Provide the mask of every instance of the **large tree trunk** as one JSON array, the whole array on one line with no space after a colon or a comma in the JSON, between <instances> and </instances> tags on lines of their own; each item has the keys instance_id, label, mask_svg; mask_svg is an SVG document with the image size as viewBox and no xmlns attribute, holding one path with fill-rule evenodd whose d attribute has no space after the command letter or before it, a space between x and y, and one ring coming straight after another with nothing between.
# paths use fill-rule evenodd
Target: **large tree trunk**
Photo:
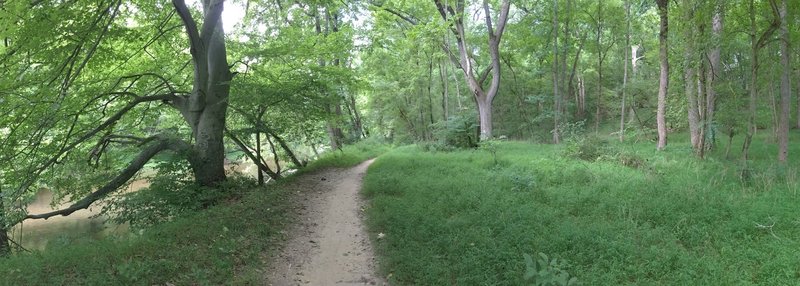
<instances>
[{"instance_id":1,"label":"large tree trunk","mask_svg":"<svg viewBox=\"0 0 800 286\"><path fill-rule=\"evenodd\" d=\"M221 13L223 9L223 0L203 1L204 21L199 30L183 0L173 0L174 5L186 27L191 49L194 71L194 77L193 90L191 96L187 98L187 104L178 106L186 122L191 126L193 131L195 164L192 165L196 181L202 186L214 186L225 179L224 164L224 146L223 142L227 104L232 76L229 69L221 19Z\"/></svg>"},{"instance_id":2,"label":"large tree trunk","mask_svg":"<svg viewBox=\"0 0 800 286\"><path fill-rule=\"evenodd\" d=\"M660 69L659 91L658 95L657 120L658 137L657 150L664 150L667 144L667 131L665 114L666 112L666 100L669 76L668 53L668 44L667 40L668 30L668 0L657 0L657 2L660 18L659 47Z\"/></svg>"},{"instance_id":3,"label":"large tree trunk","mask_svg":"<svg viewBox=\"0 0 800 286\"><path fill-rule=\"evenodd\" d=\"M788 158L788 132L790 124L791 90L790 73L791 75L790 56L791 52L789 46L790 41L786 18L787 10L786 0L781 0L780 17L781 21L780 28L780 35L781 39L780 43L782 72L781 76L780 91L780 115L778 135L779 144L778 161L785 164Z\"/></svg>"}]
</instances>

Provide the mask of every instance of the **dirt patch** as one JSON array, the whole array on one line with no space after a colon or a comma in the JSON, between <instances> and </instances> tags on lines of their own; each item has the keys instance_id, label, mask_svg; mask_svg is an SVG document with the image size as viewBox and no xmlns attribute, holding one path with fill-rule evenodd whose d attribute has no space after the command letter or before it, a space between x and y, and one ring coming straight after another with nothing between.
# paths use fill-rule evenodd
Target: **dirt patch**
<instances>
[{"instance_id":1,"label":"dirt patch","mask_svg":"<svg viewBox=\"0 0 800 286\"><path fill-rule=\"evenodd\" d=\"M372 159L349 169L332 169L302 176L288 186L298 197L298 222L286 233L287 239L281 251L271 259L271 267L267 273L267 285L387 285L384 279L375 274L376 261L369 238L362 221L364 203L359 194L362 179Z\"/></svg>"}]
</instances>

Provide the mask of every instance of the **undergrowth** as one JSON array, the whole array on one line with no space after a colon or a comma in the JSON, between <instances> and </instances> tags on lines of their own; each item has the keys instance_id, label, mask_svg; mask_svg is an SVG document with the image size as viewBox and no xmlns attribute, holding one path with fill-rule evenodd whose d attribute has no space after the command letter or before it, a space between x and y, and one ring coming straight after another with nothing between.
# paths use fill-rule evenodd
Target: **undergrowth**
<instances>
[{"instance_id":1,"label":"undergrowth","mask_svg":"<svg viewBox=\"0 0 800 286\"><path fill-rule=\"evenodd\" d=\"M800 281L800 214L796 163L785 166L772 165L777 148L767 143L753 148L752 177L745 181L739 177L740 161L724 159L721 146L705 160L695 159L690 148L673 143L666 152L657 152L651 142L627 143L583 141L570 145L537 145L519 142L494 142L491 148L445 152L425 152L414 146L399 148L378 158L367 173L363 193L372 200L367 212L370 232L384 234L380 240L375 240L383 271L394 285L569 285L576 281L584 285L740 285L744 284L793 285ZM800 158L800 149L796 144L790 152L794 163Z\"/></svg>"}]
</instances>

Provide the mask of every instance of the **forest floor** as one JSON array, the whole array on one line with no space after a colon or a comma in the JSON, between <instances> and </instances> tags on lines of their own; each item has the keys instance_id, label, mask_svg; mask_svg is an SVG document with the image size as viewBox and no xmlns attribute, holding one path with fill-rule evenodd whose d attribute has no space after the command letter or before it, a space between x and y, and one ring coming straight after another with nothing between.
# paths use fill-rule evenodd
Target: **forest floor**
<instances>
[{"instance_id":1,"label":"forest floor","mask_svg":"<svg viewBox=\"0 0 800 286\"><path fill-rule=\"evenodd\" d=\"M370 243L370 239L362 220L365 202L360 197L361 181L372 159L353 167L345 169L334 168L301 175L285 186L297 199L294 217L298 221L283 234L286 239L279 252L271 252L267 281L269 285L386 285L384 279L376 275L376 259Z\"/></svg>"}]
</instances>

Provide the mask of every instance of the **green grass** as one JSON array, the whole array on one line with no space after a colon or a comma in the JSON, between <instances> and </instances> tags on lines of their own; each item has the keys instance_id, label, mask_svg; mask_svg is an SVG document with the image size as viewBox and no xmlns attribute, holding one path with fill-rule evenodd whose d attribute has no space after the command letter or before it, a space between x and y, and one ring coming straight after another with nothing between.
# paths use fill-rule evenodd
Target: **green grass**
<instances>
[{"instance_id":1,"label":"green grass","mask_svg":"<svg viewBox=\"0 0 800 286\"><path fill-rule=\"evenodd\" d=\"M257 187L243 183L239 188L238 199L231 199L205 210L196 212L150 228L142 233L93 240L88 238L76 241L69 239L51 242L45 250L18 254L8 258L0 258L0 285L164 285L168 283L176 285L264 285L266 259L279 240L280 232L295 219L289 215L293 200L289 198L294 195L284 190L283 185L292 181L290 176L285 182L261 187ZM323 155L322 159L313 163L311 169L351 166L387 150L386 145L369 141L344 148L344 152Z\"/></svg>"},{"instance_id":2,"label":"green grass","mask_svg":"<svg viewBox=\"0 0 800 286\"><path fill-rule=\"evenodd\" d=\"M367 211L370 233L384 233L385 237L376 241L382 269L394 285L520 285L526 268L524 254L544 253L567 263L561 267L586 285L796 285L800 279L800 201L797 172L800 144L793 144L789 167L772 164L777 152L776 147L760 137L753 147L752 177L745 181L739 179L741 167L738 159L722 159L723 144L706 160L696 160L676 135L667 151L657 153L652 142L623 144L613 143L602 149L599 159L586 161L566 156L571 147L513 142L500 143L497 147L498 165L487 150L471 150L452 152L424 152L414 146L399 148L377 159L367 174L363 191L372 201ZM623 158L640 158L641 165L629 167L621 163ZM794 134L791 142L799 142L800 136ZM740 155L732 151L732 158Z\"/></svg>"}]
</instances>

